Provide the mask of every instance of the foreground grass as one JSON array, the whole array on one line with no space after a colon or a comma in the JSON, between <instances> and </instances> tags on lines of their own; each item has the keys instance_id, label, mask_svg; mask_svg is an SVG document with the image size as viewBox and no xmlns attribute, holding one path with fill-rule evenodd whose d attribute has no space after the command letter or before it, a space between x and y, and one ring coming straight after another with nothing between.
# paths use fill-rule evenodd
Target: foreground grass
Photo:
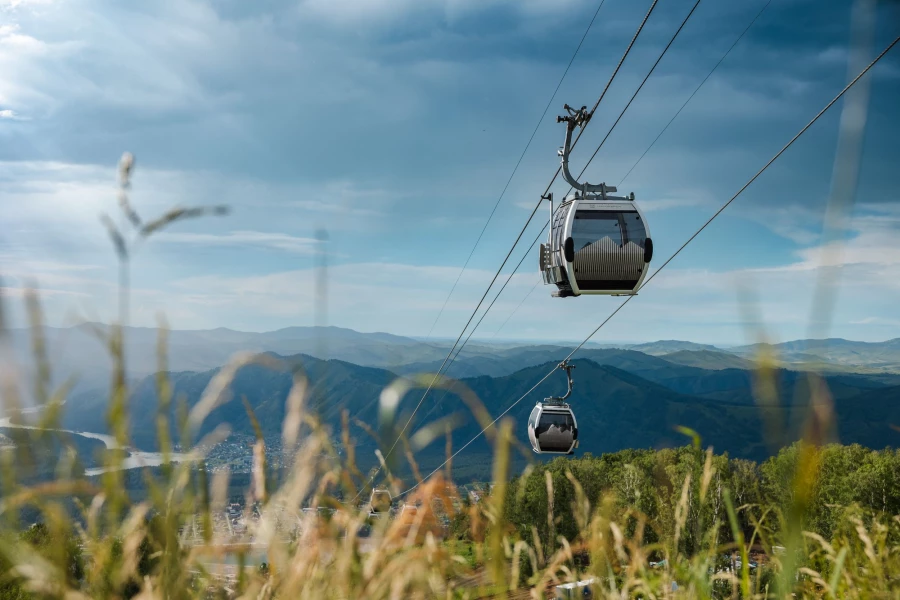
<instances>
[{"instance_id":1,"label":"foreground grass","mask_svg":"<svg viewBox=\"0 0 900 600\"><path fill-rule=\"evenodd\" d=\"M493 486L485 486L478 497L460 492L441 471L398 501L391 514L373 517L367 504L369 474L357 470L349 431L340 432L345 453L335 453L331 437L304 408L305 380L297 373L281 443L294 453L280 486L270 490L261 438L255 447L256 464L242 506L245 531L221 530L230 488L228 472L207 474L197 447L209 447L215 438L190 443L204 412L224 401L230 377L253 358L244 356L222 370L195 408L179 411L183 448L195 448L192 460L143 471L146 493L140 502L130 498L120 469L92 478L84 477L71 441L51 430L25 435L12 428L6 433L15 444L1 451L4 466L0 507L0 598L461 598L504 597L512 590L539 599L558 583L594 578L594 597L737 598L853 598L896 597L900 590L895 574L900 572L900 454L893 452L799 442L762 465L715 455L698 445L662 451L627 451L600 457L557 459L515 476L507 471L513 446L511 423L502 421L488 432L495 449ZM161 363L159 428L162 452L170 452L166 371ZM128 430L115 420L127 421L125 390L113 390L109 416L118 431ZM45 396L42 425L50 430L59 423L61 394ZM46 447L71 449L49 472ZM384 486L397 495L403 483L388 471ZM21 476L34 470L52 474L37 482ZM123 454L107 453L107 466L116 467ZM118 368L123 368L118 341L111 339Z\"/></svg>"},{"instance_id":2,"label":"foreground grass","mask_svg":"<svg viewBox=\"0 0 900 600\"><path fill-rule=\"evenodd\" d=\"M256 441L254 470L242 504L241 528L225 518L231 488L227 472L207 474L201 450L228 436L224 426L200 441L194 435L211 410L228 399L229 384L242 365L273 362L272 357L240 356L220 371L193 409L173 398L167 375L165 328L160 328L157 423L160 449L168 456L172 451L170 414L174 404L181 448L190 450L192 459L143 472L146 494L138 501L129 496L119 452L104 455L109 471L99 478L86 478L71 441L57 432L67 388L53 391L36 295L28 297L38 370L31 387L41 410L39 434L8 430L10 442L0 453L0 598L185 598L478 598L507 596L541 598L557 583L594 578L594 598L900 598L900 535L897 453L822 446L830 421L829 398L822 382L811 375L811 408L804 440L761 467L704 451L699 442L682 449L658 452L625 452L603 457L555 461L516 475L508 471L514 446L511 423L503 420L485 432L494 447L493 484L476 499L453 486L451 469L433 474L400 500L392 514L373 517L366 503L370 476L357 468L349 426L332 436L305 409L306 381L299 371L289 396L281 444L292 456L277 488L267 477L263 438ZM128 396L122 327L113 327L108 335L99 332L115 366L108 408L109 423L121 446L128 446ZM123 160L120 203L142 239L179 218L217 211L176 210L145 224L130 206L125 193L132 162ZM0 392L8 412L22 408L22 383L7 353L1 357ZM107 221L121 261L123 290L127 290L127 266L132 250L124 234ZM756 385L762 399L772 402L771 361L760 363ZM380 423L379 447L389 449L401 424ZM387 467L381 485L396 496L405 488ZM8 352L8 342L0 308L0 348ZM413 473L418 473L413 455L399 447ZM486 413L474 400L473 417L484 421ZM123 323L127 314L127 292L120 300ZM423 436L440 436L426 423ZM49 447L68 449L47 456ZM345 452L334 451L336 437ZM442 381L460 394L458 384Z\"/></svg>"}]
</instances>

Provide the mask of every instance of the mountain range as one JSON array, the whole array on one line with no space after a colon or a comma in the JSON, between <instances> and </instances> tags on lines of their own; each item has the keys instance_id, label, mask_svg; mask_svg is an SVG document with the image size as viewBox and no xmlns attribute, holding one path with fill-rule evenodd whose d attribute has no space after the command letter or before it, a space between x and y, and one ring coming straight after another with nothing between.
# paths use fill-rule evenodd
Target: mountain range
<instances>
[{"instance_id":1,"label":"mountain range","mask_svg":"<svg viewBox=\"0 0 900 600\"><path fill-rule=\"evenodd\" d=\"M575 361L574 388L570 401L575 410L582 436L579 452L603 453L628 448L676 446L688 440L674 429L681 425L696 430L706 443L740 458L763 459L797 437L798 423L809 401L805 374L781 369L774 373L781 401L760 404L753 398L755 372L738 369L709 370L680 365L633 351L596 350ZM376 443L357 423L377 429L379 401L384 388L401 376L386 370L300 355L284 358L287 364L301 365L309 380L308 407L337 435L341 428L341 412L346 409L363 464L373 464ZM833 439L873 446L895 445L900 438L889 424L900 423L900 377L837 374L825 376L839 416ZM235 433L253 435L253 424L240 398L247 398L268 441L280 440L288 392L293 382L290 370L273 370L260 366L249 366L239 371L231 387L231 400L214 410L198 433L197 439L221 423L228 423ZM519 441L526 447L525 422L536 401L565 391L565 377L560 371L527 393L556 363L542 363L500 377L481 376L459 380L481 401L492 416L506 410L518 400L508 413ZM482 430L470 407L457 395L434 389L423 403L409 432L455 414L459 422L452 435L453 448L462 446ZM130 406L133 442L141 449L155 450L157 404L155 379L146 377L133 391ZM105 432L105 396L89 394L73 398L63 420L66 429ZM174 392L193 406L217 371L170 373ZM483 437L466 449L467 459L485 464L491 450ZM422 390L412 390L401 400L398 423L402 424L421 397ZM435 443L419 452L424 465L438 464L443 455L443 443ZM767 428L770 421L777 422L784 431L776 434Z\"/></svg>"},{"instance_id":2,"label":"mountain range","mask_svg":"<svg viewBox=\"0 0 900 600\"><path fill-rule=\"evenodd\" d=\"M586 346L576 355L572 401L582 434L579 452L603 453L622 449L679 445L689 441L674 428L680 425L696 430L707 444L738 457L762 459L797 437L799 422L809 401L805 366L818 364L835 402L836 426L832 439L878 447L897 444L900 434L889 426L900 421L900 340L876 343L806 340L764 347L758 345L727 348L671 340L623 347ZM439 370L450 347L446 341L429 342L383 333L361 333L346 329L297 327L266 333L245 333L226 329L170 332L168 358L175 395L194 405L220 366L239 350L268 352L281 357L288 367L281 371L253 365L241 369L233 382L230 401L211 412L198 437L227 422L235 433L253 435L253 425L240 398L246 398L268 440L280 439L287 395L292 383L291 367L301 367L310 380L307 404L335 434L341 429L341 413L346 408L362 464L374 464L377 443L358 423L377 429L379 399L384 388L396 379ZM565 375L555 373L526 396L526 392L570 352L570 347L554 344L480 343L468 345L447 371L477 396L492 416L508 409L520 444L526 446L525 421L536 400L565 392ZM67 402L63 424L68 430L107 432L105 380L109 367L102 343L91 337L88 326L48 331L51 361L58 367L89 373ZM155 450L156 426L155 329L128 329L128 362L133 382L130 409L134 445L142 449ZM470 409L458 396L434 390L424 400L409 431L414 433L425 424L457 415L451 443L458 449L482 430ZM754 396L757 375L752 358L763 349L782 358L773 375L779 387L779 402L760 404ZM455 469L483 470L490 446L482 436L454 461ZM436 441L419 452L424 466L441 464L445 444ZM398 420L402 424L423 393L414 389L402 399ZM27 333L19 329L13 337L20 354L27 349ZM392 441L395 429L384 434Z\"/></svg>"},{"instance_id":3,"label":"mountain range","mask_svg":"<svg viewBox=\"0 0 900 600\"><path fill-rule=\"evenodd\" d=\"M439 370L452 344L445 340L421 340L379 332L365 333L338 327L291 327L270 332L244 332L223 328L208 330L177 330L168 332L168 365L178 371L203 371L219 367L240 351L271 352L285 356L301 354L322 359L335 359L364 366L381 368L404 374ZM840 339L800 340L772 345L758 344L725 348L685 341L669 340L637 344L586 344L584 353L602 350L629 350L663 358L672 363L709 369L752 368L754 358L764 349L773 355L782 367L798 370L813 368L827 372L868 373L900 373L900 339L877 342L859 342ZM108 326L87 323L69 328L45 328L45 335L57 385L76 374L79 390L97 389L108 385L111 365L105 342L99 337L108 334ZM522 368L557 359L571 351L571 345L473 341L465 346L451 366L449 375L459 377L485 375L498 376L512 373ZM128 327L125 334L129 373L135 381L154 372L158 365L156 329ZM30 331L15 328L10 334L19 363L27 370L33 370Z\"/></svg>"}]
</instances>

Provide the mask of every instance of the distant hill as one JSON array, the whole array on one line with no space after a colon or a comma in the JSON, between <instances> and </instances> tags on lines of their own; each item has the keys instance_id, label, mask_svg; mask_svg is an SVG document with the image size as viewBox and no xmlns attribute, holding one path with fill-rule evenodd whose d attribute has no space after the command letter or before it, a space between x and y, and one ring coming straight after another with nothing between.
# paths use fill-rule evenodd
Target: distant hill
<instances>
[{"instance_id":1,"label":"distant hill","mask_svg":"<svg viewBox=\"0 0 900 600\"><path fill-rule=\"evenodd\" d=\"M692 368L694 371L687 373L670 372L648 373L638 373L646 378L679 392L724 403L751 406L757 405L759 401L755 396L755 384L756 374L752 371L741 369L730 369L708 370ZM848 398L872 389L877 389L900 384L900 376L895 375L884 379L854 374L824 375L831 394L835 397ZM772 372L778 394L777 403L784 405L805 403L808 397L808 378L806 373L784 369L777 369Z\"/></svg>"},{"instance_id":2,"label":"distant hill","mask_svg":"<svg viewBox=\"0 0 900 600\"><path fill-rule=\"evenodd\" d=\"M447 348L385 333L363 333L336 327L293 327L265 333L243 332L222 328L210 330L175 330L168 333L168 364L175 371L204 371L220 367L238 352L273 352L286 356L298 354L338 359L357 364L390 368L416 361L442 359L447 354ZM109 384L111 364L106 348L94 332L108 332L105 325L85 324L69 328L46 328L46 335L55 383L59 385L73 374L78 376L78 391L86 391L105 388ZM127 363L131 377L140 379L157 370L157 329L131 327L126 330ZM28 330L12 330L13 343L19 363L28 369L32 360L30 336Z\"/></svg>"},{"instance_id":3,"label":"distant hill","mask_svg":"<svg viewBox=\"0 0 900 600\"><path fill-rule=\"evenodd\" d=\"M572 401L582 433L580 452L604 453L627 448L655 448L682 444L687 440L673 429L677 425L689 426L702 434L705 443L738 457L763 459L793 437L767 440L764 415L791 424L806 401L804 374L783 370L775 373L783 398L778 404L758 408L752 396L753 372L739 369L709 370L680 365L634 351L589 350L590 359L577 359ZM307 356L293 356L289 360L302 366L310 381L308 405L335 434L340 431L342 409L349 411L351 432L359 445L358 458L363 465L374 464L375 442L356 423L356 419L377 430L380 392L398 376L389 371L333 360L323 361ZM839 430L861 444L880 447L890 440L884 424L896 416L899 381L855 375L840 375L827 378L840 414ZM252 425L239 398L247 397L268 440L280 440L291 373L252 366L240 370L232 387L232 399L212 412L199 434L204 435L220 423L228 423L235 432L252 436ZM531 366L500 377L483 376L461 380L484 404L491 415L497 415L525 393L555 365L554 361ZM410 431L453 413L462 417L461 425L451 434L454 449L467 442L481 430L469 407L459 397L435 391L426 399ZM142 449L155 449L157 404L154 379L148 378L138 385L129 403L134 443ZM90 396L71 399L63 422L68 429L106 432L105 399ZM565 378L561 372L548 378L509 412L518 440L527 447L524 425L536 401L565 391ZM216 371L171 373L175 395L184 395L189 406L194 406ZM454 465L472 476L488 467L489 442L482 438L473 443ZM418 454L423 469L439 465L442 460L444 443L433 443ZM421 390L412 390L401 400L400 411L407 414L421 398ZM859 397L864 410L852 410Z\"/></svg>"},{"instance_id":4,"label":"distant hill","mask_svg":"<svg viewBox=\"0 0 900 600\"><path fill-rule=\"evenodd\" d=\"M674 430L675 425L684 425L701 433L704 443L737 457L759 459L767 457L780 446L797 438L796 420L805 410L809 394L804 395L806 377L802 374L784 371L777 375L787 400L777 405L757 406L748 392L741 398L727 398L728 394L740 396L739 378L751 376L747 371L711 371L707 380L699 379L696 387L702 396L679 392L620 369L586 360L577 360L574 374L575 384L571 400L583 435L579 452L604 453L626 448L655 448L684 444L685 438ZM845 381L829 382L840 406L853 406L854 397L864 393L871 411L857 416L849 409L843 414L838 431L861 432L852 440L873 447L884 447L886 438L880 434L867 441L865 430L884 432L884 424L900 407L894 403L895 389L859 377L859 388ZM505 409L545 375L553 363L528 368L505 377L497 378L480 377L465 382L495 414ZM515 420L518 437L525 444L524 425L531 409L539 399L565 391L565 377L561 374L546 381L507 414ZM770 418L784 424L787 434L780 439L768 439L765 423ZM436 414L443 414L462 409L458 402L451 399ZM687 379L671 378L668 382L687 388ZM468 433L475 435L480 428L470 425ZM486 443L479 442L481 451L487 452ZM715 397L716 393L726 395L724 400ZM900 442L900 434L893 443Z\"/></svg>"},{"instance_id":5,"label":"distant hill","mask_svg":"<svg viewBox=\"0 0 900 600\"><path fill-rule=\"evenodd\" d=\"M856 443L873 448L880 448L888 446L895 447L900 446L900 431L895 428L900 427L900 385L866 392L848 399L837 399L835 409L837 420L837 433L844 444Z\"/></svg>"},{"instance_id":6,"label":"distant hill","mask_svg":"<svg viewBox=\"0 0 900 600\"><path fill-rule=\"evenodd\" d=\"M752 411L682 394L617 368L579 359L575 364L575 384L570 401L575 410L581 434L579 453L588 452L598 454L625 448L654 448L681 445L687 440L673 428L677 425L684 425L704 432L707 442L743 455L754 456L765 453L758 435L760 429L758 419ZM502 378L477 378L466 382L485 404L496 413L504 410L542 378L553 363L531 367ZM515 422L517 436L527 446L524 427L530 412L538 400L565 391L565 377L560 373L540 385L508 413ZM450 401L443 412L462 409L457 402ZM466 435L475 435L480 428L470 425ZM481 449L486 452L486 443L480 442Z\"/></svg>"},{"instance_id":7,"label":"distant hill","mask_svg":"<svg viewBox=\"0 0 900 600\"><path fill-rule=\"evenodd\" d=\"M775 354L777 358L788 363L824 365L835 365L847 368L886 372L900 372L900 337L882 342L864 342L852 341L838 338L821 340L806 339L776 344L756 344L728 349L730 352L743 356L755 355L764 347Z\"/></svg>"},{"instance_id":8,"label":"distant hill","mask_svg":"<svg viewBox=\"0 0 900 600\"><path fill-rule=\"evenodd\" d=\"M286 364L300 366L309 379L307 408L319 415L338 433L340 429L341 409L347 408L353 417L372 424L377 420L377 403L383 389L397 379L397 375L387 371L334 360L323 361L307 356L299 355L285 359ZM230 387L229 400L214 410L205 421L196 439L210 432L221 423L227 423L235 433L254 435L251 421L240 398L247 398L264 433L272 439L280 439L285 413L285 402L294 380L289 369L275 370L257 365L250 365L239 370ZM132 442L140 449L157 450L156 418L158 407L155 377L146 377L133 391L129 405ZM72 409L64 412L64 426L69 429L107 433L105 395L85 394L68 402ZM217 373L218 369L201 372L169 373L174 397L184 396L190 409L197 403L213 376ZM178 435L173 426L172 435ZM174 424L174 412L171 417Z\"/></svg>"},{"instance_id":9,"label":"distant hill","mask_svg":"<svg viewBox=\"0 0 900 600\"><path fill-rule=\"evenodd\" d=\"M531 366L553 361L560 361L571 352L572 347L563 346L541 345L506 349L475 356L464 356L455 360L447 372L450 377L460 378L486 375L496 377L507 375ZM615 348L601 349L586 348L580 351L576 357L589 359L599 364L615 366L628 371L639 373L654 371L676 372L680 375L693 373L682 365L655 356L632 350ZM437 372L443 360L423 363L414 363L400 367L397 371L404 374Z\"/></svg>"},{"instance_id":10,"label":"distant hill","mask_svg":"<svg viewBox=\"0 0 900 600\"><path fill-rule=\"evenodd\" d=\"M665 360L682 365L714 370L731 368L744 369L751 369L755 367L753 361L723 351L703 350L682 350L671 353L662 355Z\"/></svg>"},{"instance_id":11,"label":"distant hill","mask_svg":"<svg viewBox=\"0 0 900 600\"><path fill-rule=\"evenodd\" d=\"M639 344L628 346L628 349L641 352L652 355L659 356L665 355L680 351L686 350L691 351L704 350L716 352L721 351L718 347L711 345L694 343L694 342L674 340L661 340L661 341Z\"/></svg>"},{"instance_id":12,"label":"distant hill","mask_svg":"<svg viewBox=\"0 0 900 600\"><path fill-rule=\"evenodd\" d=\"M600 364L618 368L678 392L725 402L750 405L754 405L752 361L735 355L707 350L681 351L673 355L653 356L632 350L612 349L587 349L579 352L578 357ZM494 377L502 377L529 367L564 358L572 349L567 347L542 346L513 349L485 358L457 359L450 371L450 376L460 377L488 375ZM874 387L900 385L900 376L885 374L854 375L855 374L826 374L826 379L832 387L832 393L843 396L852 395ZM794 402L797 393L794 388L798 372L781 368L776 373L783 401ZM682 364L673 359L689 357L685 362L706 363L705 367ZM440 364L430 364L422 371L436 371Z\"/></svg>"},{"instance_id":13,"label":"distant hill","mask_svg":"<svg viewBox=\"0 0 900 600\"><path fill-rule=\"evenodd\" d=\"M446 358L452 341L426 341L380 332L365 333L338 327L289 327L271 332L245 332L224 328L205 330L175 330L169 332L167 362L171 370L201 372L217 368L238 352L273 352L283 356L304 355L322 359L335 359L358 365L381 368L400 374L436 372ZM802 340L772 346L784 367L796 370L812 369L832 373L900 373L900 340L873 343L833 340ZM724 349L711 345L677 340L663 340L641 344L586 344L577 355L636 372L618 360L640 361L636 354L666 359L669 364L707 369L746 368L759 346L755 345ZM46 333L55 386L75 375L75 392L96 392L109 386L111 365L106 348L93 332L108 332L105 325L84 324L68 328L47 328ZM530 366L561 359L569 353L573 345L560 343L539 344L472 340L463 350L447 372L450 377L504 376ZM127 362L130 378L136 382L155 371L157 366L157 329L132 327L126 330ZM24 380L33 380L30 334L26 329L10 331L19 364L24 366Z\"/></svg>"}]
</instances>

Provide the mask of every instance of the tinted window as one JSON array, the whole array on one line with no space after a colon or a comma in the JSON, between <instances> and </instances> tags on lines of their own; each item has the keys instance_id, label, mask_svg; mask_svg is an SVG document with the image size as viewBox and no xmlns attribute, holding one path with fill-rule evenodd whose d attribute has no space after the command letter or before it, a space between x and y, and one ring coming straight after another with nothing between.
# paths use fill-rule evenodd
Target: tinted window
<instances>
[{"instance_id":1,"label":"tinted window","mask_svg":"<svg viewBox=\"0 0 900 600\"><path fill-rule=\"evenodd\" d=\"M541 451L562 452L568 452L574 439L574 421L570 413L557 413L544 411L535 432Z\"/></svg>"},{"instance_id":2,"label":"tinted window","mask_svg":"<svg viewBox=\"0 0 900 600\"><path fill-rule=\"evenodd\" d=\"M559 248L562 246L562 237L565 224L565 218L567 211L564 207L559 207L555 212L553 222L554 247Z\"/></svg>"},{"instance_id":3,"label":"tinted window","mask_svg":"<svg viewBox=\"0 0 900 600\"><path fill-rule=\"evenodd\" d=\"M546 427L547 428L555 427L563 431L573 429L574 422L570 413L560 413L546 412L542 415L541 422L542 429Z\"/></svg>"},{"instance_id":4,"label":"tinted window","mask_svg":"<svg viewBox=\"0 0 900 600\"><path fill-rule=\"evenodd\" d=\"M576 252L593 243L608 237L618 245L622 245L622 234L619 219L619 213L596 211L578 211L575 216L572 235Z\"/></svg>"},{"instance_id":5,"label":"tinted window","mask_svg":"<svg viewBox=\"0 0 900 600\"><path fill-rule=\"evenodd\" d=\"M646 236L646 231L643 220L640 217L637 212L624 212L622 216L625 226L625 232L626 242L633 242L643 247Z\"/></svg>"}]
</instances>

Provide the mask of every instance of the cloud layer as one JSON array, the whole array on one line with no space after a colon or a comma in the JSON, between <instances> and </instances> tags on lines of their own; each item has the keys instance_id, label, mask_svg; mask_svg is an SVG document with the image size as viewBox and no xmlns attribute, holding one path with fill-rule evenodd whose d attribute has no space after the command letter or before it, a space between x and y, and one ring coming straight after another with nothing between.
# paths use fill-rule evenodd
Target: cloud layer
<instances>
[{"instance_id":1,"label":"cloud layer","mask_svg":"<svg viewBox=\"0 0 900 600\"><path fill-rule=\"evenodd\" d=\"M230 204L232 217L179 224L142 248L135 260L135 320L152 325L156 310L167 310L176 326L264 329L311 322L318 228L328 230L330 320L344 326L422 335L429 330L597 5L592 1L437 0L425 2L362 0L327 2L170 0L128 6L104 0L65 2L10 0L0 3L0 248L4 295L18 295L30 275L47 291L51 319L60 322L74 309L109 316L117 271L98 215L115 212L115 162L125 149L138 156L132 201L148 217L175 205ZM669 255L845 84L849 1L788 0L772 4L627 179L622 190L633 191L648 213L660 258ZM840 104L761 178L610 326L610 335L623 339L653 339L663 334L722 342L744 335L734 281L755 282L767 319L802 336L817 275L822 213L828 195ZM900 57L891 55L874 72L854 241L843 255L841 299L867 289L863 298L837 306L835 327L849 337L900 335L890 307L898 277L894 235ZM639 4L607 0L435 331L455 338L555 169L562 130L552 119L563 103L592 104L647 8ZM702 5L587 170L587 178L617 185L765 2ZM573 167L581 168L693 2L660 3L573 156ZM508 336L578 338L615 300L583 297L563 304L539 287L501 333ZM536 282L536 259L530 256L483 325L490 335ZM875 47L886 45L900 7L882 2ZM542 211L522 239L532 241L546 217Z\"/></svg>"}]
</instances>

